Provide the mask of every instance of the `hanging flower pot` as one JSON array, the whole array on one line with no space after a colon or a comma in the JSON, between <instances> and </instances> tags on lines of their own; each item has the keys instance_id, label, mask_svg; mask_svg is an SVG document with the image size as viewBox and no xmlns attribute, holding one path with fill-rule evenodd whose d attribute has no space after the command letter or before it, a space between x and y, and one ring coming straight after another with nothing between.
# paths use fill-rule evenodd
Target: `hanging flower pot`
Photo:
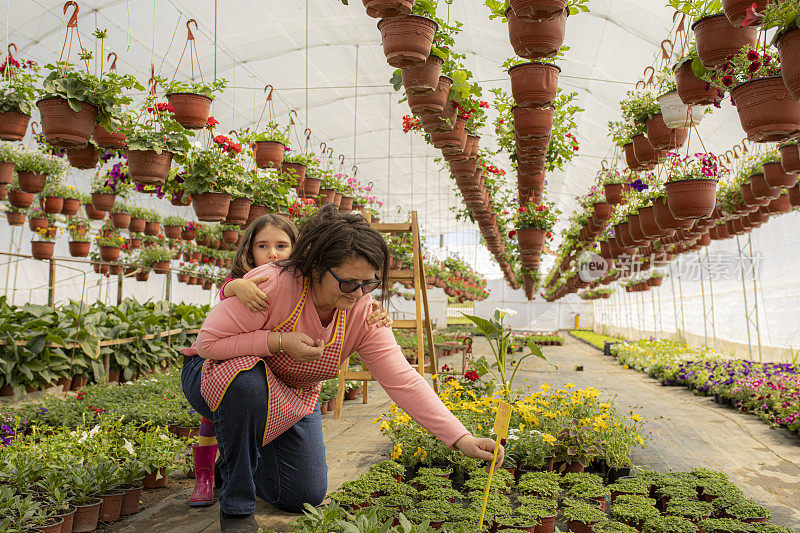
<instances>
[{"instance_id":1,"label":"hanging flower pot","mask_svg":"<svg viewBox=\"0 0 800 533\"><path fill-rule=\"evenodd\" d=\"M727 61L730 56L734 55L747 45L754 49L757 41L757 29L753 27L732 26L724 14L716 14L699 19L691 27L695 34L698 56L705 67L710 70L715 70L719 68Z\"/></svg>"},{"instance_id":2,"label":"hanging flower pot","mask_svg":"<svg viewBox=\"0 0 800 533\"><path fill-rule=\"evenodd\" d=\"M87 257L89 254L91 246L91 242L87 241L70 241L68 244L69 252L72 257Z\"/></svg>"},{"instance_id":3,"label":"hanging flower pot","mask_svg":"<svg viewBox=\"0 0 800 533\"><path fill-rule=\"evenodd\" d=\"M264 215L269 214L270 210L265 206L257 204L252 204L249 211L245 226L249 226L253 221L260 217Z\"/></svg>"},{"instance_id":4,"label":"hanging flower pot","mask_svg":"<svg viewBox=\"0 0 800 533\"><path fill-rule=\"evenodd\" d=\"M145 270L138 272L135 277L137 281L144 282L148 281L150 272L149 270Z\"/></svg>"},{"instance_id":5,"label":"hanging flower pot","mask_svg":"<svg viewBox=\"0 0 800 533\"><path fill-rule=\"evenodd\" d=\"M731 25L735 27L740 27L747 15L747 11L751 6L755 6L757 12L763 12L770 0L722 0L722 8ZM759 22L754 20L750 26L758 26Z\"/></svg>"},{"instance_id":6,"label":"hanging flower pot","mask_svg":"<svg viewBox=\"0 0 800 533\"><path fill-rule=\"evenodd\" d=\"M31 241L31 251L32 255L35 259L42 260L48 260L52 258L54 251L54 247L55 243L51 241Z\"/></svg>"},{"instance_id":7,"label":"hanging flower pot","mask_svg":"<svg viewBox=\"0 0 800 533\"><path fill-rule=\"evenodd\" d=\"M550 135L553 125L553 121L554 111L553 107L541 108L528 108L516 106L512 108L514 120L514 127L516 135L521 138L542 138Z\"/></svg>"},{"instance_id":8,"label":"hanging flower pot","mask_svg":"<svg viewBox=\"0 0 800 533\"><path fill-rule=\"evenodd\" d=\"M664 234L669 232L663 232L656 222L655 217L655 208L651 206L639 209L639 224L641 227L642 232L647 239L655 239L665 235Z\"/></svg>"},{"instance_id":9,"label":"hanging flower pot","mask_svg":"<svg viewBox=\"0 0 800 533\"><path fill-rule=\"evenodd\" d=\"M145 224L144 231L145 235L150 236L157 236L161 229L161 225L159 221L151 221L147 220Z\"/></svg>"},{"instance_id":10,"label":"hanging flower pot","mask_svg":"<svg viewBox=\"0 0 800 533\"><path fill-rule=\"evenodd\" d=\"M528 59L537 59L557 56L564 41L566 22L569 10L564 10L554 19L538 21L523 20L515 14L513 10L509 8L505 14L508 20L509 40L516 54L521 57Z\"/></svg>"},{"instance_id":11,"label":"hanging flower pot","mask_svg":"<svg viewBox=\"0 0 800 533\"><path fill-rule=\"evenodd\" d=\"M685 144L688 137L688 130L685 128L669 128L664 121L662 113L654 116L646 122L647 132L647 138L651 146L655 150L676 150Z\"/></svg>"},{"instance_id":12,"label":"hanging flower pot","mask_svg":"<svg viewBox=\"0 0 800 533\"><path fill-rule=\"evenodd\" d=\"M631 171L638 172L652 168L645 164L644 164L638 160L635 153L634 145L632 142L624 145L623 148L626 160L626 164Z\"/></svg>"},{"instance_id":13,"label":"hanging flower pot","mask_svg":"<svg viewBox=\"0 0 800 533\"><path fill-rule=\"evenodd\" d=\"M746 133L749 140L753 142L779 142L800 135L800 103L793 100L780 76L756 79L738 85L731 91L731 97L736 106L742 126Z\"/></svg>"},{"instance_id":14,"label":"hanging flower pot","mask_svg":"<svg viewBox=\"0 0 800 533\"><path fill-rule=\"evenodd\" d=\"M95 142L99 147L114 150L121 150L125 148L127 138L125 134L119 131L110 132L102 126L98 124L95 124L93 132L93 137Z\"/></svg>"},{"instance_id":15,"label":"hanging flower pot","mask_svg":"<svg viewBox=\"0 0 800 533\"><path fill-rule=\"evenodd\" d=\"M254 144L256 166L261 169L270 168L280 168L286 149L285 145L281 142L277 141L256 141Z\"/></svg>"},{"instance_id":16,"label":"hanging flower pot","mask_svg":"<svg viewBox=\"0 0 800 533\"><path fill-rule=\"evenodd\" d=\"M511 67L508 71L511 81L511 91L517 105L523 107L548 107L553 104L558 88L559 74L561 70L558 66L551 64L530 62Z\"/></svg>"},{"instance_id":17,"label":"hanging flower pot","mask_svg":"<svg viewBox=\"0 0 800 533\"><path fill-rule=\"evenodd\" d=\"M95 210L100 211L105 211L107 212L112 210L114 206L116 198L116 195L111 193L101 193L93 192L91 195L91 203Z\"/></svg>"},{"instance_id":18,"label":"hanging flower pot","mask_svg":"<svg viewBox=\"0 0 800 533\"><path fill-rule=\"evenodd\" d=\"M451 175L455 178L462 177L467 178L471 178L474 176L478 163L477 159L466 159L464 160L451 161L449 164Z\"/></svg>"},{"instance_id":19,"label":"hanging flower pot","mask_svg":"<svg viewBox=\"0 0 800 533\"><path fill-rule=\"evenodd\" d=\"M99 154L92 144L87 144L86 146L78 148L66 148L67 157L71 166L75 168L86 170L95 168L99 161Z\"/></svg>"},{"instance_id":20,"label":"hanging flower pot","mask_svg":"<svg viewBox=\"0 0 800 533\"><path fill-rule=\"evenodd\" d=\"M406 15L390 18L385 18L379 21L377 26L381 33L383 48L388 64L396 68L410 67L422 65L429 56L434 35L439 26L436 22L428 18L416 15Z\"/></svg>"},{"instance_id":21,"label":"hanging flower pot","mask_svg":"<svg viewBox=\"0 0 800 533\"><path fill-rule=\"evenodd\" d=\"M82 101L80 111L73 111L65 99L58 97L41 99L36 104L40 111L42 131L48 144L58 147L82 147L87 144L93 133L97 114L97 109L92 105Z\"/></svg>"},{"instance_id":22,"label":"hanging flower pot","mask_svg":"<svg viewBox=\"0 0 800 533\"><path fill-rule=\"evenodd\" d=\"M420 121L426 133L442 132L451 130L455 120L458 110L455 102L451 100L447 100L447 91L449 91L449 87L452 82L448 81L447 90L442 92L444 100L443 109L440 113L426 113L420 114Z\"/></svg>"},{"instance_id":23,"label":"hanging flower pot","mask_svg":"<svg viewBox=\"0 0 800 533\"><path fill-rule=\"evenodd\" d=\"M784 170L788 173L792 173L796 174L800 173L800 146L796 143L788 143L780 146L781 164Z\"/></svg>"},{"instance_id":24,"label":"hanging flower pot","mask_svg":"<svg viewBox=\"0 0 800 533\"><path fill-rule=\"evenodd\" d=\"M549 20L558 17L567 8L567 0L511 0L510 4L513 11L516 16L524 20L530 20L534 21L545 20Z\"/></svg>"},{"instance_id":25,"label":"hanging flower pot","mask_svg":"<svg viewBox=\"0 0 800 533\"><path fill-rule=\"evenodd\" d=\"M696 219L710 216L716 204L716 193L717 181L706 179L689 179L691 180L671 181L666 183L666 193L669 210L676 219Z\"/></svg>"},{"instance_id":26,"label":"hanging flower pot","mask_svg":"<svg viewBox=\"0 0 800 533\"><path fill-rule=\"evenodd\" d=\"M114 227L118 229L126 229L129 227L131 219L131 214L123 212L114 212L111 216Z\"/></svg>"},{"instance_id":27,"label":"hanging flower pot","mask_svg":"<svg viewBox=\"0 0 800 533\"><path fill-rule=\"evenodd\" d=\"M127 159L130 177L133 182L148 185L154 185L163 184L168 176L170 169L173 156L171 152L165 150L160 153L150 150L127 150Z\"/></svg>"},{"instance_id":28,"label":"hanging flower pot","mask_svg":"<svg viewBox=\"0 0 800 533\"><path fill-rule=\"evenodd\" d=\"M425 115L435 115L444 113L446 103L448 103L448 95L453 82L448 76L439 76L438 83L435 91L427 94L407 94L409 108L413 114L425 117ZM452 128L453 120L455 112L452 117L448 116L444 116L440 117L441 121L448 125L448 128ZM438 130L447 131L441 129L444 126L439 126ZM454 105L451 110L456 110ZM434 120L430 118L427 120Z\"/></svg>"},{"instance_id":29,"label":"hanging flower pot","mask_svg":"<svg viewBox=\"0 0 800 533\"><path fill-rule=\"evenodd\" d=\"M692 61L684 61L675 70L675 78L678 96L684 104L692 106L697 105L708 105L713 104L717 96L716 90L708 83L697 77L692 69ZM694 111L692 116L694 117Z\"/></svg>"},{"instance_id":30,"label":"hanging flower pot","mask_svg":"<svg viewBox=\"0 0 800 533\"><path fill-rule=\"evenodd\" d=\"M46 175L44 174L22 171L18 171L18 181L21 190L31 193L38 193L43 191L46 183Z\"/></svg>"},{"instance_id":31,"label":"hanging flower pot","mask_svg":"<svg viewBox=\"0 0 800 533\"><path fill-rule=\"evenodd\" d=\"M546 230L535 228L524 228L522 229L518 229L516 234L520 249L533 251L534 252L541 252L545 244Z\"/></svg>"},{"instance_id":32,"label":"hanging flower pot","mask_svg":"<svg viewBox=\"0 0 800 533\"><path fill-rule=\"evenodd\" d=\"M414 67L406 67L401 69L401 75L403 86L407 94L422 95L427 95L435 93L438 87L443 63L443 58L431 53L422 65Z\"/></svg>"},{"instance_id":33,"label":"hanging flower pot","mask_svg":"<svg viewBox=\"0 0 800 533\"><path fill-rule=\"evenodd\" d=\"M144 231L146 226L147 221L143 218L139 217L132 217L129 226L129 232L135 233L139 233Z\"/></svg>"},{"instance_id":34,"label":"hanging flower pot","mask_svg":"<svg viewBox=\"0 0 800 533\"><path fill-rule=\"evenodd\" d=\"M102 220L106 218L107 211L95 209L91 202L83 205L88 218L92 220Z\"/></svg>"},{"instance_id":35,"label":"hanging flower pot","mask_svg":"<svg viewBox=\"0 0 800 533\"><path fill-rule=\"evenodd\" d=\"M682 101L677 91L673 91L657 97L660 105L664 122L668 128L687 128L691 126L700 124L704 116L704 107L695 107L687 105Z\"/></svg>"},{"instance_id":36,"label":"hanging flower pot","mask_svg":"<svg viewBox=\"0 0 800 533\"><path fill-rule=\"evenodd\" d=\"M783 193L776 198L771 201L767 208L768 212L774 214L783 214L788 213L791 209L791 203L789 197L787 193Z\"/></svg>"},{"instance_id":37,"label":"hanging flower pot","mask_svg":"<svg viewBox=\"0 0 800 533\"><path fill-rule=\"evenodd\" d=\"M164 225L164 234L166 238L171 239L176 239L181 238L182 226L176 225Z\"/></svg>"},{"instance_id":38,"label":"hanging flower pot","mask_svg":"<svg viewBox=\"0 0 800 533\"><path fill-rule=\"evenodd\" d=\"M776 43L780 53L781 65L781 72L786 88L795 100L800 100L800 29L794 28L780 36Z\"/></svg>"},{"instance_id":39,"label":"hanging flower pot","mask_svg":"<svg viewBox=\"0 0 800 533\"><path fill-rule=\"evenodd\" d=\"M49 223L48 219L41 216L35 216L28 219L29 228L31 232L35 232L39 229L45 229L49 227Z\"/></svg>"},{"instance_id":40,"label":"hanging flower pot","mask_svg":"<svg viewBox=\"0 0 800 533\"><path fill-rule=\"evenodd\" d=\"M26 212L19 212L7 211L6 213L7 221L10 226L20 226L24 224L27 217Z\"/></svg>"},{"instance_id":41,"label":"hanging flower pot","mask_svg":"<svg viewBox=\"0 0 800 533\"><path fill-rule=\"evenodd\" d=\"M280 170L283 173L293 175L297 183L297 186L302 186L304 181L305 177L306 166L304 164L283 162L281 165Z\"/></svg>"},{"instance_id":42,"label":"hanging flower pot","mask_svg":"<svg viewBox=\"0 0 800 533\"><path fill-rule=\"evenodd\" d=\"M170 271L170 261L158 261L152 263L152 271L157 274L168 274Z\"/></svg>"},{"instance_id":43,"label":"hanging flower pot","mask_svg":"<svg viewBox=\"0 0 800 533\"><path fill-rule=\"evenodd\" d=\"M640 216L638 214L629 216L628 221L628 228L631 236L637 246L646 246L650 243L650 239L645 234L642 228L640 220Z\"/></svg>"},{"instance_id":44,"label":"hanging flower pot","mask_svg":"<svg viewBox=\"0 0 800 533\"><path fill-rule=\"evenodd\" d=\"M239 231L226 229L222 232L222 237L224 241L231 244L235 244L238 240L239 236Z\"/></svg>"},{"instance_id":45,"label":"hanging flower pot","mask_svg":"<svg viewBox=\"0 0 800 533\"><path fill-rule=\"evenodd\" d=\"M449 148L454 150L463 151L466 144L466 133L465 128L467 120L459 116L456 120L451 130L447 132L437 133L431 134L431 140L437 149Z\"/></svg>"},{"instance_id":46,"label":"hanging flower pot","mask_svg":"<svg viewBox=\"0 0 800 533\"><path fill-rule=\"evenodd\" d=\"M185 128L190 129L201 129L205 127L209 118L212 100L210 97L193 93L172 93L166 95L167 100L174 108L173 118Z\"/></svg>"},{"instance_id":47,"label":"hanging flower pot","mask_svg":"<svg viewBox=\"0 0 800 533\"><path fill-rule=\"evenodd\" d=\"M197 193L192 195L193 201L192 205L199 220L206 222L217 222L225 219L227 215L230 204L231 195L227 193L211 192Z\"/></svg>"},{"instance_id":48,"label":"hanging flower pot","mask_svg":"<svg viewBox=\"0 0 800 533\"><path fill-rule=\"evenodd\" d=\"M781 162L763 163L764 175L767 185L774 187L788 188L794 186L798 181L797 173L789 173L785 171L781 163Z\"/></svg>"},{"instance_id":49,"label":"hanging flower pot","mask_svg":"<svg viewBox=\"0 0 800 533\"><path fill-rule=\"evenodd\" d=\"M632 137L633 148L636 160L641 164L652 168L656 164L663 155L659 151L654 149L643 133Z\"/></svg>"},{"instance_id":50,"label":"hanging flower pot","mask_svg":"<svg viewBox=\"0 0 800 533\"><path fill-rule=\"evenodd\" d=\"M623 184L610 183L612 184L604 184L604 194L608 202L613 205L617 205L623 203L623 199L622 195L623 189Z\"/></svg>"},{"instance_id":51,"label":"hanging flower pot","mask_svg":"<svg viewBox=\"0 0 800 533\"><path fill-rule=\"evenodd\" d=\"M246 198L234 198L236 199L231 199L226 218L224 224L236 224L240 225L246 223L248 219L249 212L251 208L252 201Z\"/></svg>"},{"instance_id":52,"label":"hanging flower pot","mask_svg":"<svg viewBox=\"0 0 800 533\"><path fill-rule=\"evenodd\" d=\"M794 186L788 189L788 196L792 207L800 207L800 182ZM9 218L9 225L11 222Z\"/></svg>"},{"instance_id":53,"label":"hanging flower pot","mask_svg":"<svg viewBox=\"0 0 800 533\"><path fill-rule=\"evenodd\" d=\"M349 196L345 196L343 195L340 202L339 206L339 210L343 212L348 212L352 211L353 198Z\"/></svg>"},{"instance_id":54,"label":"hanging flower pot","mask_svg":"<svg viewBox=\"0 0 800 533\"><path fill-rule=\"evenodd\" d=\"M319 193L320 187L322 182L321 178L312 177L306 176L303 187L304 193L307 198L315 198Z\"/></svg>"},{"instance_id":55,"label":"hanging flower pot","mask_svg":"<svg viewBox=\"0 0 800 533\"><path fill-rule=\"evenodd\" d=\"M45 213L52 214L61 213L63 206L64 202L64 198L60 197L48 196L40 199L41 208Z\"/></svg>"},{"instance_id":56,"label":"hanging flower pot","mask_svg":"<svg viewBox=\"0 0 800 533\"><path fill-rule=\"evenodd\" d=\"M31 116L15 111L7 111L0 114L0 139L6 141L20 141L24 138Z\"/></svg>"},{"instance_id":57,"label":"hanging flower pot","mask_svg":"<svg viewBox=\"0 0 800 533\"><path fill-rule=\"evenodd\" d=\"M117 246L100 246L100 256L102 261L111 262L117 261L119 258L121 248Z\"/></svg>"},{"instance_id":58,"label":"hanging flower pot","mask_svg":"<svg viewBox=\"0 0 800 533\"><path fill-rule=\"evenodd\" d=\"M388 18L401 16L410 14L415 0L361 0L364 6L368 15L374 18Z\"/></svg>"},{"instance_id":59,"label":"hanging flower pot","mask_svg":"<svg viewBox=\"0 0 800 533\"><path fill-rule=\"evenodd\" d=\"M750 187L754 197L760 200L771 200L778 197L781 193L781 187L777 186L770 186L767 182L764 174L761 173L750 176ZM763 203L768 203L768 201L764 201Z\"/></svg>"},{"instance_id":60,"label":"hanging flower pot","mask_svg":"<svg viewBox=\"0 0 800 533\"><path fill-rule=\"evenodd\" d=\"M62 207L61 214L71 216L76 214L80 208L81 204L79 199L75 198L64 198Z\"/></svg>"},{"instance_id":61,"label":"hanging flower pot","mask_svg":"<svg viewBox=\"0 0 800 533\"><path fill-rule=\"evenodd\" d=\"M8 185L12 183L15 166L13 162L0 162L0 184Z\"/></svg>"}]
</instances>

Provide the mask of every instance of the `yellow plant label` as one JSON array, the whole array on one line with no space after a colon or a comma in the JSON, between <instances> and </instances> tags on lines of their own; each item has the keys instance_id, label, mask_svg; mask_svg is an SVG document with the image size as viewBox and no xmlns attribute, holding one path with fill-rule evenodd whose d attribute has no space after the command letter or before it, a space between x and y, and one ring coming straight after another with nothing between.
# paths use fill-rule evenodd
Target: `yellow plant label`
<instances>
[{"instance_id":1,"label":"yellow plant label","mask_svg":"<svg viewBox=\"0 0 800 533\"><path fill-rule=\"evenodd\" d=\"M512 410L512 406L505 402L501 401L498 405L496 417L494 425L494 434L503 439L507 438Z\"/></svg>"}]
</instances>

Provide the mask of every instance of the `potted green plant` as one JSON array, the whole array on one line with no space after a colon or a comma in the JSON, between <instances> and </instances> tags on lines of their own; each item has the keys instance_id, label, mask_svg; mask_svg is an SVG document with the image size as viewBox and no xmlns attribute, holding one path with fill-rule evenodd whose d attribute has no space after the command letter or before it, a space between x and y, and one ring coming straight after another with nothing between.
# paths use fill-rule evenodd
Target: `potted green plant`
<instances>
[{"instance_id":1,"label":"potted green plant","mask_svg":"<svg viewBox=\"0 0 800 533\"><path fill-rule=\"evenodd\" d=\"M68 218L67 225L67 230L71 238L68 243L70 255L74 257L88 257L91 246L91 238L88 232L88 220L77 216Z\"/></svg>"},{"instance_id":2,"label":"potted green plant","mask_svg":"<svg viewBox=\"0 0 800 533\"><path fill-rule=\"evenodd\" d=\"M227 80L217 79L210 83L198 82L194 80L185 82L176 80L169 82L164 78L156 77L157 82L165 91L167 100L173 107L175 120L187 129L202 129L208 125L211 105L216 93L221 93L227 85Z\"/></svg>"},{"instance_id":3,"label":"potted green plant","mask_svg":"<svg viewBox=\"0 0 800 533\"><path fill-rule=\"evenodd\" d=\"M306 168L316 162L315 154L294 153L288 150L280 166L280 172L291 177L294 187L302 188L304 183Z\"/></svg>"},{"instance_id":4,"label":"potted green plant","mask_svg":"<svg viewBox=\"0 0 800 533\"><path fill-rule=\"evenodd\" d=\"M666 507L665 514L675 516L679 516L690 520L695 523L710 517L713 512L713 508L712 504L708 502L689 500L670 500Z\"/></svg>"},{"instance_id":5,"label":"potted green plant","mask_svg":"<svg viewBox=\"0 0 800 533\"><path fill-rule=\"evenodd\" d=\"M27 208L20 207L16 207L12 205L9 205L5 212L7 219L8 224L11 226L21 226L25 223L27 216Z\"/></svg>"},{"instance_id":6,"label":"potted green plant","mask_svg":"<svg viewBox=\"0 0 800 533\"><path fill-rule=\"evenodd\" d=\"M151 236L155 236L159 235L161 228L161 221L162 219L160 214L157 210L153 209L144 209L145 219L145 226L144 231L145 235Z\"/></svg>"},{"instance_id":7,"label":"potted green plant","mask_svg":"<svg viewBox=\"0 0 800 533\"><path fill-rule=\"evenodd\" d=\"M181 232L186 224L186 219L179 216L168 216L163 219L164 233L167 238L174 239L181 238Z\"/></svg>"},{"instance_id":8,"label":"potted green plant","mask_svg":"<svg viewBox=\"0 0 800 533\"><path fill-rule=\"evenodd\" d=\"M43 260L48 260L52 258L54 251L54 243L57 232L50 231L49 228L37 228L35 232L35 240L31 241L32 256L36 259Z\"/></svg>"},{"instance_id":9,"label":"potted green plant","mask_svg":"<svg viewBox=\"0 0 800 533\"><path fill-rule=\"evenodd\" d=\"M67 170L67 164L62 158L55 156L38 149L21 148L16 152L15 167L18 177L18 182L21 190L32 193L39 193L43 191L48 177L58 180L64 176Z\"/></svg>"},{"instance_id":10,"label":"potted green plant","mask_svg":"<svg viewBox=\"0 0 800 533\"><path fill-rule=\"evenodd\" d=\"M561 495L562 491L559 483L561 478L559 475L553 472L529 472L521 475L516 488L523 494L531 494L543 498L557 498Z\"/></svg>"},{"instance_id":11,"label":"potted green plant","mask_svg":"<svg viewBox=\"0 0 800 533\"><path fill-rule=\"evenodd\" d=\"M205 147L194 147L187 153L184 165L186 172L183 188L192 195L192 206L200 220L206 222L214 222L224 220L228 214L232 196L231 192L236 186L239 176L244 173L243 164L241 160L242 145L222 135L218 135L213 137Z\"/></svg>"},{"instance_id":12,"label":"potted green plant","mask_svg":"<svg viewBox=\"0 0 800 533\"><path fill-rule=\"evenodd\" d=\"M111 235L105 236L96 236L95 241L100 250L100 256L103 261L110 262L114 262L118 260L123 243L124 245L124 240L117 233L112 233Z\"/></svg>"},{"instance_id":13,"label":"potted green plant","mask_svg":"<svg viewBox=\"0 0 800 533\"><path fill-rule=\"evenodd\" d=\"M598 507L587 503L574 500L567 500L566 505L563 512L563 516L567 523L569 530L578 533L592 533L593 529L593 525L607 520L605 513Z\"/></svg>"},{"instance_id":14,"label":"potted green plant","mask_svg":"<svg viewBox=\"0 0 800 533\"><path fill-rule=\"evenodd\" d=\"M698 527L690 521L684 518L676 516L660 516L648 519L644 524L642 529L643 533L695 533Z\"/></svg>"},{"instance_id":15,"label":"potted green plant","mask_svg":"<svg viewBox=\"0 0 800 533\"><path fill-rule=\"evenodd\" d=\"M700 521L698 525L704 533L745 533L751 531L751 527L749 524L733 518L710 518Z\"/></svg>"},{"instance_id":16,"label":"potted green plant","mask_svg":"<svg viewBox=\"0 0 800 533\"><path fill-rule=\"evenodd\" d=\"M251 133L248 131L240 134L241 142L247 142L253 146L255 160L257 168L263 169L270 168L276 169L280 168L285 153L290 150L288 137L289 131L289 127L281 128L277 123L270 121L265 126L264 131Z\"/></svg>"},{"instance_id":17,"label":"potted green plant","mask_svg":"<svg viewBox=\"0 0 800 533\"><path fill-rule=\"evenodd\" d=\"M32 106L36 98L36 86L39 80L39 67L34 61L28 60L19 61L11 55L11 45L9 45L9 56L4 60L2 82L0 86L0 139L8 141L21 141L25 134L30 118Z\"/></svg>"},{"instance_id":18,"label":"potted green plant","mask_svg":"<svg viewBox=\"0 0 800 533\"><path fill-rule=\"evenodd\" d=\"M727 514L738 520L748 523L760 523L767 522L771 517L770 511L764 507L752 501L744 500L731 506L726 509Z\"/></svg>"},{"instance_id":19,"label":"potted green plant","mask_svg":"<svg viewBox=\"0 0 800 533\"><path fill-rule=\"evenodd\" d=\"M800 5L793 1L783 2L767 2L760 0L757 5L760 17L747 16L748 23L761 22L761 30L777 29L772 41L780 52L781 72L786 88L795 100L800 99L800 70L797 64L797 60L800 43L800 32L797 21L800 14Z\"/></svg>"},{"instance_id":20,"label":"potted green plant","mask_svg":"<svg viewBox=\"0 0 800 533\"><path fill-rule=\"evenodd\" d=\"M519 244L521 255L539 256L545 243L552 235L552 230L560 212L554 208L554 204L547 202L537 204L529 202L518 208L514 218L516 230L516 234Z\"/></svg>"},{"instance_id":21,"label":"potted green plant","mask_svg":"<svg viewBox=\"0 0 800 533\"><path fill-rule=\"evenodd\" d=\"M716 190L719 179L726 174L727 170L718 162L718 158L713 153L697 154L693 157L689 156L682 157L678 154L670 153L667 157L667 164L670 178L666 185L666 198L669 209L673 217L677 220L702 218L710 216L716 204Z\"/></svg>"},{"instance_id":22,"label":"potted green plant","mask_svg":"<svg viewBox=\"0 0 800 533\"><path fill-rule=\"evenodd\" d=\"M131 219L130 206L129 206L123 202L116 202L111 210L111 221L116 229L126 229L129 227Z\"/></svg>"},{"instance_id":23,"label":"potted green plant","mask_svg":"<svg viewBox=\"0 0 800 533\"><path fill-rule=\"evenodd\" d=\"M646 521L661 516L655 507L648 505L643 502L639 503L622 503L621 496L611 508L611 515L616 519L630 526L639 528Z\"/></svg>"},{"instance_id":24,"label":"potted green plant","mask_svg":"<svg viewBox=\"0 0 800 533\"><path fill-rule=\"evenodd\" d=\"M127 164L123 162L117 162L110 169L105 170L102 166L93 177L91 181L91 204L95 211L104 212L100 219L104 218L106 213L112 210L117 197L126 198L129 196L132 190L128 172ZM94 218L91 214L87 212L88 218Z\"/></svg>"},{"instance_id":25,"label":"potted green plant","mask_svg":"<svg viewBox=\"0 0 800 533\"><path fill-rule=\"evenodd\" d=\"M137 262L157 274L168 274L170 271L170 262L174 257L175 254L168 247L156 245L143 249L139 254Z\"/></svg>"}]
</instances>

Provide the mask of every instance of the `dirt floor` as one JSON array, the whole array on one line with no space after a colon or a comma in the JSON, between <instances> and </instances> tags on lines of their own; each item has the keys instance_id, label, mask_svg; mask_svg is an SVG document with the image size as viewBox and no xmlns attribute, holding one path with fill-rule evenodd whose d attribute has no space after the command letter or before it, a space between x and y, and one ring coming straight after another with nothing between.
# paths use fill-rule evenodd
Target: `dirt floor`
<instances>
[{"instance_id":1,"label":"dirt floor","mask_svg":"<svg viewBox=\"0 0 800 533\"><path fill-rule=\"evenodd\" d=\"M562 347L544 347L546 356L560 368L558 372L534 358L527 359L518 373L529 387L536 389L542 382L557 385L572 383L579 387L595 386L608 398L614 398L620 411L633 410L641 415L653 433L646 449L634 452L634 463L664 472L688 470L696 466L704 466L725 471L752 498L771 510L774 522L800 531L800 437L782 429L772 429L754 417L714 403L711 398L694 396L687 388L666 387L640 373L625 369L596 349L568 336ZM359 401L345 401L343 419L334 421L331 413L323 417L326 451L329 468L329 491L333 491L345 481L353 479L369 465L387 456L390 448L388 440L380 434L372 420L392 403L378 384L371 384L368 405ZM218 533L218 504L205 509L190 509L186 503L194 481L173 479L170 488L144 494L143 511L108 528L109 532L149 532ZM296 516L282 512L263 502L258 503L256 518L265 530L288 531L287 523ZM476 356L491 354L486 340L478 338L474 347ZM461 356L445 358L442 362L452 365L461 361ZM576 371L577 365L583 365L583 371Z\"/></svg>"}]
</instances>

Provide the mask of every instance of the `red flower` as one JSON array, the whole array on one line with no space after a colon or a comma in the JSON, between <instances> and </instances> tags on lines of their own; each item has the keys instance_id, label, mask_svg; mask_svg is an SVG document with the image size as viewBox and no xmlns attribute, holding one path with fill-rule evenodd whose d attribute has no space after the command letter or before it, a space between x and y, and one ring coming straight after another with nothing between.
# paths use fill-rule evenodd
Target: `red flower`
<instances>
[{"instance_id":1,"label":"red flower","mask_svg":"<svg viewBox=\"0 0 800 533\"><path fill-rule=\"evenodd\" d=\"M765 65L769 65L773 58L768 54L764 54L762 57L763 63Z\"/></svg>"},{"instance_id":2,"label":"red flower","mask_svg":"<svg viewBox=\"0 0 800 533\"><path fill-rule=\"evenodd\" d=\"M469 380L474 382L478 380L479 376L477 372L475 371L469 371L467 372L466 372L464 377Z\"/></svg>"},{"instance_id":3,"label":"red flower","mask_svg":"<svg viewBox=\"0 0 800 533\"><path fill-rule=\"evenodd\" d=\"M480 101L479 107L482 108L489 108L489 106L488 102L484 101Z\"/></svg>"},{"instance_id":4,"label":"red flower","mask_svg":"<svg viewBox=\"0 0 800 533\"><path fill-rule=\"evenodd\" d=\"M228 137L227 137L223 135L217 135L212 139L216 144L223 145L231 141L229 141Z\"/></svg>"},{"instance_id":5,"label":"red flower","mask_svg":"<svg viewBox=\"0 0 800 533\"><path fill-rule=\"evenodd\" d=\"M756 61L760 56L755 50L750 50L747 55L747 59L752 62L752 61Z\"/></svg>"},{"instance_id":6,"label":"red flower","mask_svg":"<svg viewBox=\"0 0 800 533\"><path fill-rule=\"evenodd\" d=\"M761 67L761 63L757 61L753 62L752 62L748 68L748 72L753 73L757 72L760 68Z\"/></svg>"},{"instance_id":7,"label":"red flower","mask_svg":"<svg viewBox=\"0 0 800 533\"><path fill-rule=\"evenodd\" d=\"M757 4L753 3L746 11L746 16L743 20L741 25L743 28L747 27L762 17L762 15L757 12Z\"/></svg>"},{"instance_id":8,"label":"red flower","mask_svg":"<svg viewBox=\"0 0 800 533\"><path fill-rule=\"evenodd\" d=\"M552 237L552 233L551 232L547 232L546 236L548 239Z\"/></svg>"},{"instance_id":9,"label":"red flower","mask_svg":"<svg viewBox=\"0 0 800 533\"><path fill-rule=\"evenodd\" d=\"M543 204L539 204L536 209L538 213L539 212L544 211L546 208L547 207Z\"/></svg>"},{"instance_id":10,"label":"red flower","mask_svg":"<svg viewBox=\"0 0 800 533\"><path fill-rule=\"evenodd\" d=\"M722 82L724 86L729 87L732 85L733 81L733 80L732 76L728 75L722 78Z\"/></svg>"},{"instance_id":11,"label":"red flower","mask_svg":"<svg viewBox=\"0 0 800 533\"><path fill-rule=\"evenodd\" d=\"M206 123L206 127L212 128L220 123L212 116L209 116Z\"/></svg>"},{"instance_id":12,"label":"red flower","mask_svg":"<svg viewBox=\"0 0 800 533\"><path fill-rule=\"evenodd\" d=\"M516 230L511 230L510 232L509 230L508 237L509 239L513 239L516 235L517 234Z\"/></svg>"}]
</instances>

